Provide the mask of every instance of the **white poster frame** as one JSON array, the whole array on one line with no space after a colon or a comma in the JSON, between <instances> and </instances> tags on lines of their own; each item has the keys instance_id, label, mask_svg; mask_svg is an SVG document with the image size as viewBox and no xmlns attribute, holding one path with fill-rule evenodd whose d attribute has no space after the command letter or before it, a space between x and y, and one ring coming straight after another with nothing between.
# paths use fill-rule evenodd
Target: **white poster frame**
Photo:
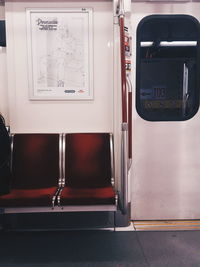
<instances>
[{"instance_id":1,"label":"white poster frame","mask_svg":"<svg viewBox=\"0 0 200 267\"><path fill-rule=\"evenodd\" d=\"M28 61L28 69L29 91L29 99L32 100L93 100L93 12L92 8L64 8L60 9L50 8L26 8L27 30L27 39ZM39 23L36 23L35 17L33 17L38 15L43 19L47 14L50 16L54 16L58 19L59 17L68 16L68 20L74 13L76 17L78 14L84 21L84 43L83 47L84 52L82 58L84 58L84 62L77 59L78 64L82 64L80 69L81 70L77 79L80 83L84 84L84 86L74 86L75 88L72 86L67 87L62 85L63 88L59 87L60 80L52 82L58 84L57 86L51 85L50 87L48 86L38 87L38 81L42 81L43 83L47 83L48 70L50 68L47 64L47 59L45 59L46 67L46 76L43 80L38 78L39 74L38 68L39 64L36 51L37 51L38 47L39 36L35 36L39 30L37 29ZM73 70L72 68L73 77L77 76L75 66ZM50 24L46 27L56 27L56 24ZM73 78L72 84L77 82L75 78ZM74 52L73 58L79 57ZM54 62L56 60L60 60L61 56L59 59L54 57ZM48 57L52 54L47 53ZM43 30L44 34L45 34L46 30ZM64 24L63 27L67 27ZM55 74L52 74L54 78ZM52 76L51 79L48 80L53 80ZM53 31L50 32L53 34Z\"/></svg>"}]
</instances>

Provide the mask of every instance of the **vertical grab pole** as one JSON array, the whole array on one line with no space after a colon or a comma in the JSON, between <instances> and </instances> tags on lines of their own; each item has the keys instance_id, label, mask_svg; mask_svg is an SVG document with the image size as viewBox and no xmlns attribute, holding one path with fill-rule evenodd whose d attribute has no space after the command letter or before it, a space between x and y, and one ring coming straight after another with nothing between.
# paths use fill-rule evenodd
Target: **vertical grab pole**
<instances>
[{"instance_id":1,"label":"vertical grab pole","mask_svg":"<svg viewBox=\"0 0 200 267\"><path fill-rule=\"evenodd\" d=\"M132 84L130 80L128 74L127 77L128 93L128 156L129 160L128 165L128 170L129 170L132 164Z\"/></svg>"},{"instance_id":2,"label":"vertical grab pole","mask_svg":"<svg viewBox=\"0 0 200 267\"><path fill-rule=\"evenodd\" d=\"M123 201L122 208L122 213L125 214L127 213L128 205L128 163L127 165L128 159L128 127L127 123L122 123L122 142L121 147L122 151L121 170L121 176L122 178L121 183L122 197Z\"/></svg>"},{"instance_id":3,"label":"vertical grab pole","mask_svg":"<svg viewBox=\"0 0 200 267\"><path fill-rule=\"evenodd\" d=\"M121 183L122 197L123 201L122 210L123 214L127 214L128 202L128 149L127 151L128 145L128 130L127 109L127 88L126 71L125 50L125 43L124 22L124 12L122 9L122 2L121 0L120 12L119 16L120 36L120 43L121 65L121 83L122 105L122 147L121 145L122 153L122 165L121 176L122 178Z\"/></svg>"},{"instance_id":4,"label":"vertical grab pole","mask_svg":"<svg viewBox=\"0 0 200 267\"><path fill-rule=\"evenodd\" d=\"M132 160L132 92L129 92L128 95L128 105L129 109L128 116L128 134L129 132L128 137L129 151L128 156L129 154L129 160Z\"/></svg>"}]
</instances>

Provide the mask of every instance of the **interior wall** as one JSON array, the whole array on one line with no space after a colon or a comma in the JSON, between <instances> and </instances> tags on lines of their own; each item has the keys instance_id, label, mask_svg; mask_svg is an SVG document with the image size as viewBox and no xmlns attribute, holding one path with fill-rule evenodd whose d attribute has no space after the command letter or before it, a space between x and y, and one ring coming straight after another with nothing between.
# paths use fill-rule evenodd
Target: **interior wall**
<instances>
[{"instance_id":1,"label":"interior wall","mask_svg":"<svg viewBox=\"0 0 200 267\"><path fill-rule=\"evenodd\" d=\"M12 132L82 132L113 131L113 25L112 2L107 1L103 2L63 1L55 2L50 0L41 2L13 1L6 1L5 7L7 28L7 48L0 51L0 80L0 108L5 116ZM133 150L132 185L132 218L140 220L145 219L163 219L200 218L200 211L197 204L200 200L199 188L200 166L200 146L199 142L200 122L200 112L188 122L173 122L153 123L145 121L136 113L134 105L133 124ZM28 95L27 49L26 30L26 16L25 11L27 7L31 8L38 7L51 8L72 7L93 7L94 13L94 100L90 101L30 101ZM191 14L200 20L200 3L149 3L132 3L132 15L133 49L133 70L135 69L135 42L136 28L140 20L145 16L152 14ZM0 7L0 15L4 17L4 7ZM115 107L114 113L118 114L119 109ZM6 68L6 49L7 51L7 73ZM133 82L135 79L135 72L133 71ZM8 77L8 87L6 81ZM115 63L119 61L115 59Z\"/></svg>"},{"instance_id":2,"label":"interior wall","mask_svg":"<svg viewBox=\"0 0 200 267\"><path fill-rule=\"evenodd\" d=\"M113 31L112 2L85 2L81 1L41 1L35 1L31 2L21 1L7 1L5 5L7 28L7 55L8 77L9 102L10 124L12 132L98 132L110 132L113 128L113 49L112 45ZM28 94L27 50L26 27L26 8L42 8L93 7L94 41L94 99L90 101L30 101Z\"/></svg>"},{"instance_id":3,"label":"interior wall","mask_svg":"<svg viewBox=\"0 0 200 267\"><path fill-rule=\"evenodd\" d=\"M200 111L193 118L188 121L182 122L149 122L144 120L137 114L134 105L133 124L133 162L132 185L132 218L136 220L152 220L175 219L200 219L200 211L198 203L200 202L200 159L200 144L199 140L200 126ZM200 3L195 2L185 3L155 3L151 2L145 3L132 3L132 11L133 43L134 63L135 65L136 39L136 29L139 22L143 17L153 14L188 14L194 16L200 21Z\"/></svg>"}]
</instances>

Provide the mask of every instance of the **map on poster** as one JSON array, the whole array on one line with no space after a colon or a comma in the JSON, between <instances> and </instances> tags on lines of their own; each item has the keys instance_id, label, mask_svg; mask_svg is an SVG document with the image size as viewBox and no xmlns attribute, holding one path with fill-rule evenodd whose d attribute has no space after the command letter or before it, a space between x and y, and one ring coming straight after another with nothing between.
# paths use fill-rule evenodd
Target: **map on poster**
<instances>
[{"instance_id":1,"label":"map on poster","mask_svg":"<svg viewBox=\"0 0 200 267\"><path fill-rule=\"evenodd\" d=\"M70 99L75 100L88 99L92 99L93 95L92 88L92 72L93 68L92 63L93 59L92 38L92 9L87 9L41 10L27 9L28 29L28 43L29 73L30 97L32 99L50 99L61 100Z\"/></svg>"}]
</instances>

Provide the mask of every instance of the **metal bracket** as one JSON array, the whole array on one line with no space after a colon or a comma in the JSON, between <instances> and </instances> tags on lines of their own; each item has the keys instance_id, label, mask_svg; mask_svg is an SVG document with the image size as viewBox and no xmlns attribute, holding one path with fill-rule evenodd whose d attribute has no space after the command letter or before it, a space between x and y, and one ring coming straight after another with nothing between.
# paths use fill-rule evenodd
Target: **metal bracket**
<instances>
[{"instance_id":1,"label":"metal bracket","mask_svg":"<svg viewBox=\"0 0 200 267\"><path fill-rule=\"evenodd\" d=\"M128 123L122 123L122 131L128 131Z\"/></svg>"},{"instance_id":2,"label":"metal bracket","mask_svg":"<svg viewBox=\"0 0 200 267\"><path fill-rule=\"evenodd\" d=\"M114 15L114 19L113 24L115 25L119 25L119 19L117 14L115 17Z\"/></svg>"}]
</instances>

